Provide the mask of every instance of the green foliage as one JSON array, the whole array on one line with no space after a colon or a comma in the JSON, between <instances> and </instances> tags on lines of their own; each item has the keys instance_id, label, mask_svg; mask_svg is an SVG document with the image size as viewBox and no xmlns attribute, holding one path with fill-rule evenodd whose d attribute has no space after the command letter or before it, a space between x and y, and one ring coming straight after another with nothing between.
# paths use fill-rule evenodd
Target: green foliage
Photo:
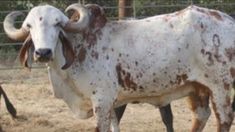
<instances>
[{"instance_id":1,"label":"green foliage","mask_svg":"<svg viewBox=\"0 0 235 132\"><path fill-rule=\"evenodd\" d=\"M141 17L150 16L158 14L168 13L182 9L192 4L213 9L217 9L224 12L230 14L235 12L234 4L235 6L235 0L134 0L133 3L133 5L135 9L135 14L137 17Z\"/></svg>"}]
</instances>

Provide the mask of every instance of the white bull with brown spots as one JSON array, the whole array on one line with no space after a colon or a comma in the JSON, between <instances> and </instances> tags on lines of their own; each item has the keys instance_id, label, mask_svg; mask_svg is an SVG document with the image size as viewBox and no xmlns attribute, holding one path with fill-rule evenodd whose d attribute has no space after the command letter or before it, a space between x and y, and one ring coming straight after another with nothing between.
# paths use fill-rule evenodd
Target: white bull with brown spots
<instances>
[{"instance_id":1,"label":"white bull with brown spots","mask_svg":"<svg viewBox=\"0 0 235 132\"><path fill-rule=\"evenodd\" d=\"M10 13L5 19L4 24L4 28L9 37L16 40L22 40L26 39L20 53L21 62L28 68L33 60L39 62L48 63L49 75L56 97L61 98L66 102L73 112L77 114L80 118L86 118L90 117L94 114L97 120L97 130L103 132L108 132L111 127L113 131L119 131L118 124L115 117L113 108L131 102L145 102L160 106L164 106L174 100L187 96L189 96L190 107L193 113L193 124L192 131L202 131L210 114L209 97L216 115L218 131L229 131L233 120L233 113L230 98L230 93L235 75L235 22L230 16L218 11L192 6L175 13L150 17L140 20L116 21L106 21L103 11L98 5L88 5L84 6L75 4L68 7L67 10L73 10L77 11L77 21L71 21L59 10L54 7L48 5L35 7L29 13L20 29L16 29L13 25L14 19L21 14L17 12Z\"/></svg>"}]
</instances>

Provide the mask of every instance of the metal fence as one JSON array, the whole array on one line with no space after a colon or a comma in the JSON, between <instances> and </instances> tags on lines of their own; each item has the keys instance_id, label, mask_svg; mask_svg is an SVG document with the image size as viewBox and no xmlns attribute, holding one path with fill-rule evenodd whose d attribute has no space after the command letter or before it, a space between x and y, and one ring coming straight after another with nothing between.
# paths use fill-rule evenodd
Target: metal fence
<instances>
[{"instance_id":1,"label":"metal fence","mask_svg":"<svg viewBox=\"0 0 235 132\"><path fill-rule=\"evenodd\" d=\"M2 26L4 18L8 13L14 10L20 10L26 13L33 7L43 2L44 3L46 2L55 6L63 10L65 9L65 7L72 3L81 2L85 4L92 2L92 3L96 3L100 5L104 8L107 15L108 19L113 20L117 19L118 13L118 0L68 0L65 2L59 2L55 0L45 1L47 0L29 1L24 1L17 0L13 1L1 1L2 7L0 5L0 63L0 72L3 70L20 69L22 68L19 63L17 58L17 54L19 50L22 43L20 42L16 42L9 40L3 30ZM211 0L208 2L198 2L194 0L169 0L169 2L163 2L164 0L134 0L130 6L126 6L127 9L132 9L129 17L134 18L142 18L153 15L172 12L184 8L193 3L193 4L201 6L220 10L229 14L235 14L235 1L229 0L231 1L225 0ZM40 68L45 66L35 65L34 68ZM19 26L23 20L19 20L17 22ZM21 7L20 5L25 5Z\"/></svg>"}]
</instances>

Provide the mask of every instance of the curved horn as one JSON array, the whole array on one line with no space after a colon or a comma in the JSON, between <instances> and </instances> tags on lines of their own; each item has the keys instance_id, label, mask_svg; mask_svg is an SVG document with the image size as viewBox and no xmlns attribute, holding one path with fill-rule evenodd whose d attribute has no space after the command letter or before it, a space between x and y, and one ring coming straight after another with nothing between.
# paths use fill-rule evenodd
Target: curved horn
<instances>
[{"instance_id":1,"label":"curved horn","mask_svg":"<svg viewBox=\"0 0 235 132\"><path fill-rule=\"evenodd\" d=\"M18 11L14 11L10 13L5 17L3 24L4 28L4 29L6 33L10 38L14 40L18 40L23 41L28 36L29 32L25 29L21 27L22 28L18 29L14 26L15 19L19 16L23 16L24 14L22 12Z\"/></svg>"},{"instance_id":2,"label":"curved horn","mask_svg":"<svg viewBox=\"0 0 235 132\"><path fill-rule=\"evenodd\" d=\"M72 11L70 10L75 11L79 14L80 17L78 21L76 22L69 21L64 27L64 30L70 32L80 32L87 28L90 22L90 14L89 10L82 5L80 4L73 4L69 6L68 6L65 11L65 12Z\"/></svg>"}]
</instances>

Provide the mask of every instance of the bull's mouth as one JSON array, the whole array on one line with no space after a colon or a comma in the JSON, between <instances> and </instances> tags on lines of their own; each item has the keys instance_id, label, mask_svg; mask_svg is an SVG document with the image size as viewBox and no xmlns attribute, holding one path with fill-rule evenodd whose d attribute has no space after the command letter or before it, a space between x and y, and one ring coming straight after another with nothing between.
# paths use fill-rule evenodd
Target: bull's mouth
<instances>
[{"instance_id":1,"label":"bull's mouth","mask_svg":"<svg viewBox=\"0 0 235 132\"><path fill-rule=\"evenodd\" d=\"M52 62L52 58L44 57L37 57L39 58L34 58L35 62L46 63L50 62L51 60Z\"/></svg>"}]
</instances>

